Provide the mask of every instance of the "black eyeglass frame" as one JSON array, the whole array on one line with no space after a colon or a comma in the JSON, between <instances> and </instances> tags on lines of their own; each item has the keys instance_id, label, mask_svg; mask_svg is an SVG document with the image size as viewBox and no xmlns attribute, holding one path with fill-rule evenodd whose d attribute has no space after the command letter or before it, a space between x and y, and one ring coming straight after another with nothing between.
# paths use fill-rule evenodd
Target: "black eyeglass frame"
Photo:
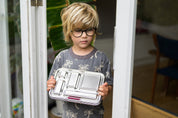
<instances>
[{"instance_id":1,"label":"black eyeglass frame","mask_svg":"<svg viewBox=\"0 0 178 118\"><path fill-rule=\"evenodd\" d=\"M81 37L83 34L84 31L88 37L89 36L91 37L95 35L96 33L97 28L89 28L84 30L80 29L77 31L81 31L81 35L79 36L75 36L73 33L73 31L71 31L72 35L77 38ZM94 29L94 34L93 35L88 35L87 31L91 30ZM75 30L74 29L74 31L75 31Z\"/></svg>"}]
</instances>

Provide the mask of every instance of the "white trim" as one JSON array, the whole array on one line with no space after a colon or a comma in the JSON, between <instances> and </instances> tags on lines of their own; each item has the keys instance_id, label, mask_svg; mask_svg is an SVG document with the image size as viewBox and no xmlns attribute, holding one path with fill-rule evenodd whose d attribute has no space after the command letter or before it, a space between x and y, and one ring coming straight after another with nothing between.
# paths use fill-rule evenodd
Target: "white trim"
<instances>
[{"instance_id":1,"label":"white trim","mask_svg":"<svg viewBox=\"0 0 178 118\"><path fill-rule=\"evenodd\" d=\"M24 118L31 118L32 113L30 112L32 111L31 104L30 85L31 87L30 72L29 74L30 70L29 53L29 42L30 38L29 27L29 13L28 6L29 8L28 1L26 0L20 0L21 23L21 37L22 53L22 65L23 71L22 69L23 73L23 94L24 110Z\"/></svg>"},{"instance_id":2,"label":"white trim","mask_svg":"<svg viewBox=\"0 0 178 118\"><path fill-rule=\"evenodd\" d=\"M46 23L46 0L43 0L43 6L37 7L32 7L30 1L24 0L20 0L21 12L21 28L22 48L22 55L23 75L23 81L24 101L24 117L27 118L46 118L48 117L47 104L47 93L46 89L47 73L47 48Z\"/></svg>"},{"instance_id":3,"label":"white trim","mask_svg":"<svg viewBox=\"0 0 178 118\"><path fill-rule=\"evenodd\" d=\"M10 118L12 117L11 102L11 85L10 87L11 81L10 75L9 54L9 45L8 28L8 18L7 5L7 1L5 0L0 0L0 29L0 52L1 56L0 61L0 94L1 92L0 99L0 114L2 118Z\"/></svg>"},{"instance_id":4,"label":"white trim","mask_svg":"<svg viewBox=\"0 0 178 118\"><path fill-rule=\"evenodd\" d=\"M37 87L38 91L38 105L39 103L38 112L40 113L38 117L39 118L48 118L48 112L47 107L48 109L47 94L47 90L46 86L47 78L47 41L46 30L47 32L46 23L47 23L46 18L46 7L45 0L43 0L43 4L45 4L44 6L40 7L38 7L36 12L37 12L36 20L37 32L37 38L36 38L38 42L37 43L37 49L38 53L37 57L38 71L37 69L38 76L37 83L38 83Z\"/></svg>"},{"instance_id":5,"label":"white trim","mask_svg":"<svg viewBox=\"0 0 178 118\"><path fill-rule=\"evenodd\" d=\"M131 101L132 87L132 76L133 70L134 50L135 31L136 13L136 0L118 0L117 2L116 21L115 33L114 52L114 82L113 89L114 87L113 94L113 108L112 117L115 118L130 118Z\"/></svg>"}]
</instances>

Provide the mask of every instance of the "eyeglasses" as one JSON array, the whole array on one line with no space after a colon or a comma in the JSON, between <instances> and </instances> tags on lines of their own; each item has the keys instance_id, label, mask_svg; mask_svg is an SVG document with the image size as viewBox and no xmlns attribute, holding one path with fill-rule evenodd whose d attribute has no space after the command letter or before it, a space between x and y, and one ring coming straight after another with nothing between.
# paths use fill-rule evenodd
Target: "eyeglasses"
<instances>
[{"instance_id":1,"label":"eyeglasses","mask_svg":"<svg viewBox=\"0 0 178 118\"><path fill-rule=\"evenodd\" d=\"M81 37L84 31L86 34L86 35L92 37L96 32L96 28L90 28L88 29L83 30L81 29L75 29L72 31L71 31L73 36L77 38Z\"/></svg>"}]
</instances>

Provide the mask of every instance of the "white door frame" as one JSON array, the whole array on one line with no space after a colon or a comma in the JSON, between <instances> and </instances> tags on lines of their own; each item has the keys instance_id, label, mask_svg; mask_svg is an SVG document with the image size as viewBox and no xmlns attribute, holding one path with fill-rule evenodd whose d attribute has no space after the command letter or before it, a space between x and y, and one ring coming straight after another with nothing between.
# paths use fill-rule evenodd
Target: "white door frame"
<instances>
[{"instance_id":1,"label":"white door frame","mask_svg":"<svg viewBox=\"0 0 178 118\"><path fill-rule=\"evenodd\" d=\"M47 77L47 49L46 22L46 0L43 0L43 6L31 6L31 1L33 0L20 0L21 22L21 34L22 56L23 78L23 89L24 113L24 117L27 118L47 118L48 116L48 112L47 107L48 109L46 85Z\"/></svg>"},{"instance_id":2,"label":"white door frame","mask_svg":"<svg viewBox=\"0 0 178 118\"><path fill-rule=\"evenodd\" d=\"M115 31L114 50L114 71L113 100L113 108L112 117L115 118L130 118L131 103L132 85L133 64L134 56L135 33L136 15L136 9L137 1L135 0L117 0L116 21Z\"/></svg>"},{"instance_id":3,"label":"white door frame","mask_svg":"<svg viewBox=\"0 0 178 118\"><path fill-rule=\"evenodd\" d=\"M9 45L8 22L7 2L7 0L0 0L0 29L0 56L1 54L0 63L0 97L0 118L10 118L12 117L11 102L11 81L10 72L10 68L9 61L10 63L9 54Z\"/></svg>"}]
</instances>

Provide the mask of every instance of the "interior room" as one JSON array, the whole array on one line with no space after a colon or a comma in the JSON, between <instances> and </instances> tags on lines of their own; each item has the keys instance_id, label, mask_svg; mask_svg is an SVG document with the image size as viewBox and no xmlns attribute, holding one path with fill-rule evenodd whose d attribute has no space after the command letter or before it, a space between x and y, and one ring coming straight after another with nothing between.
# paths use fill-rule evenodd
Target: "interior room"
<instances>
[{"instance_id":1,"label":"interior room","mask_svg":"<svg viewBox=\"0 0 178 118\"><path fill-rule=\"evenodd\" d=\"M178 114L177 89L177 80L176 76L172 76L166 75L166 76L158 71L159 68L163 68L168 66L171 60L175 60L167 56L160 56L159 64L156 69L157 63L157 59L158 49L161 53L161 44L159 43L157 48L157 42L155 42L153 34L155 34L177 42L178 38L178 34L176 33L178 30L178 16L176 12L178 9L175 4L178 2L174 0L168 1L165 0L161 1L138 0L137 7L137 17L136 26L135 49L134 69L133 74L133 84L132 95L140 99L156 106L167 111L177 115ZM171 44L169 49L165 49L169 54L173 54L174 51L170 51L174 44ZM172 65L177 64L177 58L176 61ZM166 77L169 77L168 81L166 81ZM156 83L154 83L154 78L156 78ZM177 74L177 65L175 71ZM175 51L178 46L175 46ZM173 55L177 55L176 53Z\"/></svg>"}]
</instances>

